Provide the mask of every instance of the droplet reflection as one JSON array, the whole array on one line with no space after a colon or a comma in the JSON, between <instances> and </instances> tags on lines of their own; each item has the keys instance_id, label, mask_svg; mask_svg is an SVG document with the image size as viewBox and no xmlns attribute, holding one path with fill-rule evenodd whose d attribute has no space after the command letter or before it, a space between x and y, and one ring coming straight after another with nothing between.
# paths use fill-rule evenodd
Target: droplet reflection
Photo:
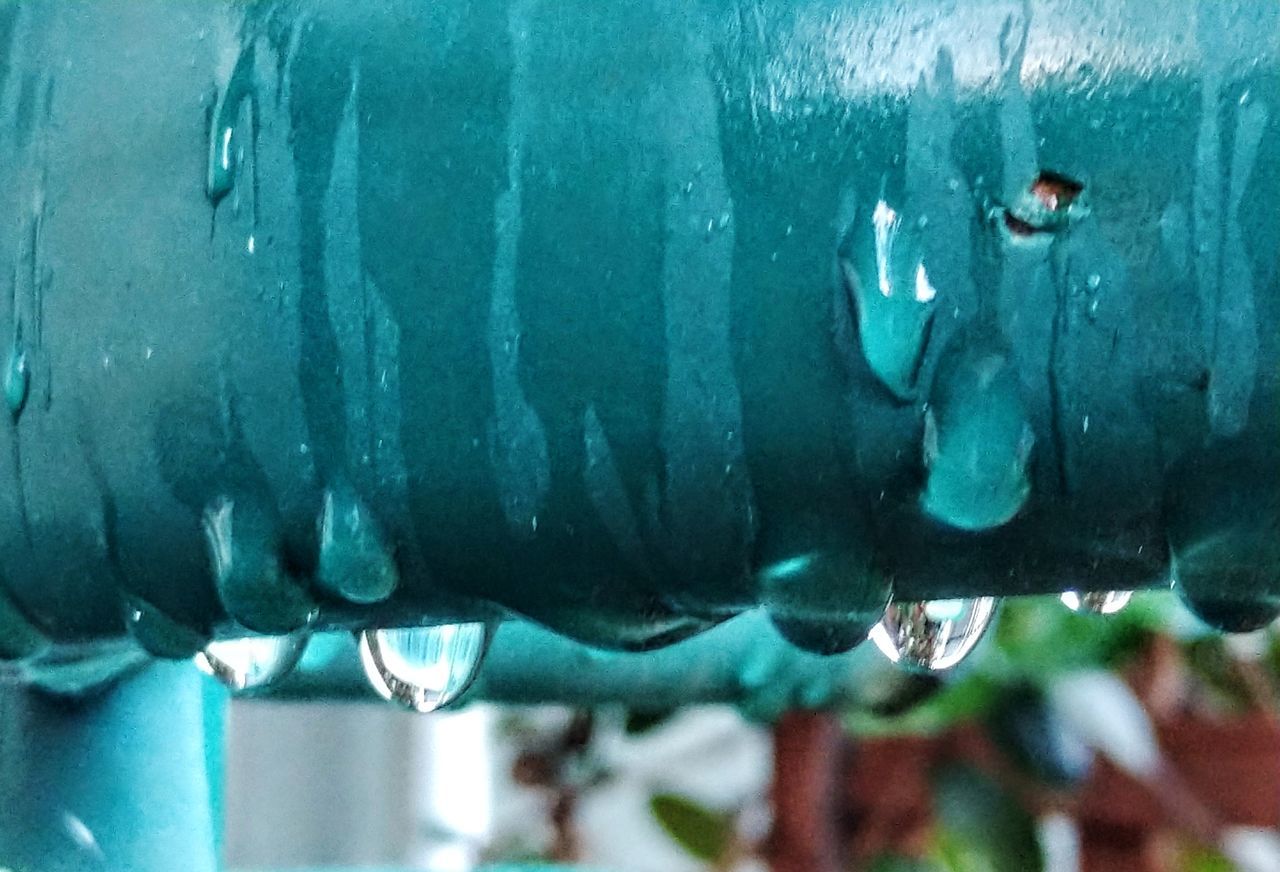
<instances>
[{"instance_id":1,"label":"droplet reflection","mask_svg":"<svg viewBox=\"0 0 1280 872\"><path fill-rule=\"evenodd\" d=\"M1131 591L1113 591L1091 592L1068 591L1061 594L1061 600L1072 612L1102 615L1110 615L1120 612L1130 601L1133 595Z\"/></svg>"},{"instance_id":2,"label":"droplet reflection","mask_svg":"<svg viewBox=\"0 0 1280 872\"><path fill-rule=\"evenodd\" d=\"M432 712L456 700L474 680L487 649L491 633L489 626L483 623L465 623L416 628L366 630L360 634L360 654L366 675L371 685L380 696L420 713Z\"/></svg>"},{"instance_id":3,"label":"droplet reflection","mask_svg":"<svg viewBox=\"0 0 1280 872\"><path fill-rule=\"evenodd\" d=\"M265 687L287 674L296 666L305 650L309 638L305 633L283 636L254 636L231 640L210 642L195 658L195 663L200 670L213 677L233 692L238 692Z\"/></svg>"},{"instance_id":4,"label":"droplet reflection","mask_svg":"<svg viewBox=\"0 0 1280 872\"><path fill-rule=\"evenodd\" d=\"M990 624L995 611L996 599L986 597L977 599L890 603L882 619L871 632L870 637L889 660L911 670L933 672L947 670L959 664L974 648Z\"/></svg>"}]
</instances>

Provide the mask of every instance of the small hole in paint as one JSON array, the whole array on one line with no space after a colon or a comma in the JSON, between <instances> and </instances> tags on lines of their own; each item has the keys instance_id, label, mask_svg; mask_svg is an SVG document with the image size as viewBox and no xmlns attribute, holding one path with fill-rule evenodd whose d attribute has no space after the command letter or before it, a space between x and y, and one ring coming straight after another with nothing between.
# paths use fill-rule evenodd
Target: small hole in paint
<instances>
[{"instance_id":1,"label":"small hole in paint","mask_svg":"<svg viewBox=\"0 0 1280 872\"><path fill-rule=\"evenodd\" d=\"M1035 226L1014 216L1010 211L1006 210L1003 213L1003 219L1006 227L1010 234L1017 237L1028 237L1044 231Z\"/></svg>"},{"instance_id":2,"label":"small hole in paint","mask_svg":"<svg viewBox=\"0 0 1280 872\"><path fill-rule=\"evenodd\" d=\"M1050 171L1042 171L1031 185L1030 191L1045 208L1055 212L1067 209L1077 200L1084 190L1084 184L1063 174Z\"/></svg>"},{"instance_id":3,"label":"small hole in paint","mask_svg":"<svg viewBox=\"0 0 1280 872\"><path fill-rule=\"evenodd\" d=\"M1085 186L1081 182L1060 173L1045 170L1040 172L1025 191L1020 194L1015 201L1002 210L1004 228L1012 239L1025 240L1044 234L1053 234L1065 231L1070 223L1084 215L1086 210L1076 208L1083 205L1081 199Z\"/></svg>"}]
</instances>

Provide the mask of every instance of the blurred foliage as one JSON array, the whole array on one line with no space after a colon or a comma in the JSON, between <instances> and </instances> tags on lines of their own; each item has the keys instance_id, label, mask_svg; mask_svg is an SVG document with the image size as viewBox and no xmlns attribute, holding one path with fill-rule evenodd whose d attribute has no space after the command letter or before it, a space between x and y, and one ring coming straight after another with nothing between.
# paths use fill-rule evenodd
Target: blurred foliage
<instances>
[{"instance_id":1,"label":"blurred foliage","mask_svg":"<svg viewBox=\"0 0 1280 872\"><path fill-rule=\"evenodd\" d=\"M1043 863L1034 818L991 778L974 768L957 764L941 768L933 777L936 856L950 872L1041 872Z\"/></svg>"},{"instance_id":2,"label":"blurred foliage","mask_svg":"<svg viewBox=\"0 0 1280 872\"><path fill-rule=\"evenodd\" d=\"M988 714L986 724L988 733L1022 772L1054 788L1065 788L1077 785L1086 778L1093 765L1094 753L1079 737L1072 733L1052 709L1041 690L1034 685L1021 683L1005 690Z\"/></svg>"},{"instance_id":3,"label":"blurred foliage","mask_svg":"<svg viewBox=\"0 0 1280 872\"><path fill-rule=\"evenodd\" d=\"M1052 675L1084 668L1118 668L1143 649L1153 635L1165 626L1171 606L1170 598L1137 593L1123 611L1104 617L1070 611L1055 597L1032 597L1006 601L993 631L993 661L987 668L1045 679Z\"/></svg>"},{"instance_id":4,"label":"blurred foliage","mask_svg":"<svg viewBox=\"0 0 1280 872\"><path fill-rule=\"evenodd\" d=\"M1183 848L1179 861L1180 867L1176 872L1237 872L1237 867L1228 859L1220 853L1205 847L1196 845L1188 845Z\"/></svg>"},{"instance_id":5,"label":"blurred foliage","mask_svg":"<svg viewBox=\"0 0 1280 872\"><path fill-rule=\"evenodd\" d=\"M1280 632L1234 640L1207 631L1187 614L1172 595L1140 591L1123 611L1106 617L1071 611L1055 597L1032 597L1006 600L991 632L966 663L952 673L926 680L888 670L873 676L873 688L842 716L848 731L863 741L902 735L943 738L923 759L952 760L946 737L963 724L988 741L1002 760L982 762L982 770L955 763L939 769L931 783L933 808L928 858L906 859L887 855L872 866L873 872L1038 872L1044 861L1031 808L1044 808L1044 802L1068 802L1068 793L1086 782L1097 757L1105 757L1155 796L1165 789L1151 703L1162 706L1160 717L1232 718L1261 710L1275 713L1280 691ZM1217 849L1183 833L1183 847L1170 856L1168 872L1235 872L1237 867ZM1145 747L1155 765L1135 765ZM1163 825L1171 835L1181 824L1172 818ZM1134 685L1113 674L1128 670ZM880 850L898 850L891 842Z\"/></svg>"},{"instance_id":6,"label":"blurred foliage","mask_svg":"<svg viewBox=\"0 0 1280 872\"><path fill-rule=\"evenodd\" d=\"M650 797L650 808L654 817L671 838L693 857L708 863L715 862L723 856L732 842L734 831L734 821L732 816L709 810L687 798L675 794L661 793Z\"/></svg>"},{"instance_id":7,"label":"blurred foliage","mask_svg":"<svg viewBox=\"0 0 1280 872\"><path fill-rule=\"evenodd\" d=\"M934 734L942 732L961 722L983 715L994 705L1000 694L1000 684L991 677L982 673L972 673L960 679L936 685L926 697L904 711L886 714L860 709L847 712L845 719L846 727L854 734L866 737L889 736L905 734Z\"/></svg>"}]
</instances>

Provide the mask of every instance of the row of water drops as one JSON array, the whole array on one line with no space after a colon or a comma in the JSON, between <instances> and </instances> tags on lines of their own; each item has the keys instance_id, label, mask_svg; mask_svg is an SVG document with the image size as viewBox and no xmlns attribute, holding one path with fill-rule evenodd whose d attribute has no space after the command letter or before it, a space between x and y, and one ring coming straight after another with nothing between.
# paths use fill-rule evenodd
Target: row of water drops
<instances>
[{"instance_id":1,"label":"row of water drops","mask_svg":"<svg viewBox=\"0 0 1280 872\"><path fill-rule=\"evenodd\" d=\"M470 685L478 673L492 634L491 626L484 623L464 623L415 628L365 630L358 637L361 662L370 685L383 698L420 713L430 713L456 700ZM283 636L258 636L211 642L195 657L196 666L235 693L266 688L291 672L301 660L310 637L304 632Z\"/></svg>"},{"instance_id":2,"label":"row of water drops","mask_svg":"<svg viewBox=\"0 0 1280 872\"><path fill-rule=\"evenodd\" d=\"M484 623L464 623L415 628L367 630L360 633L359 648L363 669L372 688L385 699L420 713L430 713L457 700L477 676L492 635L492 626ZM940 672L956 666L972 651L990 624L998 603L995 598L892 603L869 637L889 660L913 671ZM288 674L300 661L308 640L306 633L275 637L263 636L212 642L196 658L197 666L235 692L264 688ZM1116 613L1128 603L1131 592L1082 593L1071 590L1061 595L1062 602L1073 611L1107 615Z\"/></svg>"}]
</instances>

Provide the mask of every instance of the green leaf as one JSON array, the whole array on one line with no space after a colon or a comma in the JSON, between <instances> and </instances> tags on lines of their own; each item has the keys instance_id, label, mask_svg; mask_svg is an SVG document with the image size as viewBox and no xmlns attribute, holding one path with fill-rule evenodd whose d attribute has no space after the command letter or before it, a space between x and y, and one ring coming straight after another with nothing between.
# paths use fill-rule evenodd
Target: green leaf
<instances>
[{"instance_id":1,"label":"green leaf","mask_svg":"<svg viewBox=\"0 0 1280 872\"><path fill-rule=\"evenodd\" d=\"M1034 819L993 780L970 766L953 765L941 769L934 775L934 806L937 829L935 836L939 858L950 872L1043 872L1043 860Z\"/></svg>"},{"instance_id":2,"label":"green leaf","mask_svg":"<svg viewBox=\"0 0 1280 872\"><path fill-rule=\"evenodd\" d=\"M733 834L733 821L731 816L709 810L682 796L663 793L650 797L650 809L656 820L673 840L680 844L692 856L705 862L712 862L722 857L729 845Z\"/></svg>"},{"instance_id":3,"label":"green leaf","mask_svg":"<svg viewBox=\"0 0 1280 872\"><path fill-rule=\"evenodd\" d=\"M1238 872L1234 863L1218 852L1209 848L1201 846L1188 846L1181 854L1179 865L1179 872Z\"/></svg>"},{"instance_id":4,"label":"green leaf","mask_svg":"<svg viewBox=\"0 0 1280 872\"><path fill-rule=\"evenodd\" d=\"M1160 628L1163 612L1148 598L1136 595L1124 611L1101 620L1092 615L1071 613L1056 597L1031 597L1005 601L995 631L996 646L1015 671L1034 676L1098 666L1114 667L1122 664L1144 645L1150 633Z\"/></svg>"}]
</instances>

